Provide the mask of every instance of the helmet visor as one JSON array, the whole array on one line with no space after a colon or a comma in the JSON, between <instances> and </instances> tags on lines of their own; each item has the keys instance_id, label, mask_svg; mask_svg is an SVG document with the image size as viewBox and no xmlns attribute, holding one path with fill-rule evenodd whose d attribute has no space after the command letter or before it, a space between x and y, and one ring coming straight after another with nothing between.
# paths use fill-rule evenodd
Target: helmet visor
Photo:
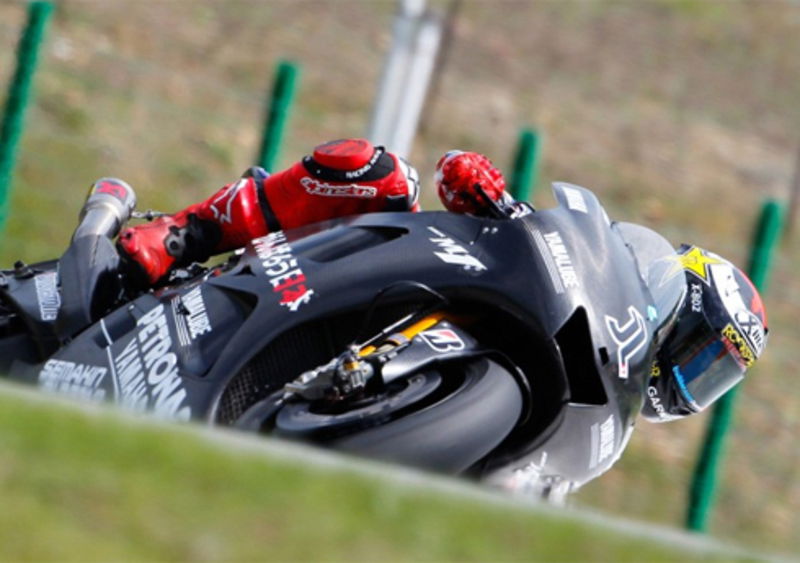
<instances>
[{"instance_id":1,"label":"helmet visor","mask_svg":"<svg viewBox=\"0 0 800 563\"><path fill-rule=\"evenodd\" d=\"M746 368L744 362L740 360L734 344L709 326L702 313L695 313L682 318L673 334L665 345L674 378L683 397L692 407L701 410L705 408L743 379Z\"/></svg>"}]
</instances>

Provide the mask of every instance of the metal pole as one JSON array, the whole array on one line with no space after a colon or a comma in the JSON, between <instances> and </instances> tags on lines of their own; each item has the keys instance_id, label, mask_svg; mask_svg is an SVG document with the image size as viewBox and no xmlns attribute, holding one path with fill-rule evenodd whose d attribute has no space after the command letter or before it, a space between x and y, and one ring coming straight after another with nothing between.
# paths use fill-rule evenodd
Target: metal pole
<instances>
[{"instance_id":1,"label":"metal pole","mask_svg":"<svg viewBox=\"0 0 800 563\"><path fill-rule=\"evenodd\" d=\"M438 98L443 74L448 64L454 38L455 25L463 5L463 0L450 0L448 7L443 18L441 39L431 78L431 81L423 108L424 112L420 119L420 129L424 132L430 122L430 117L434 112L434 107Z\"/></svg>"},{"instance_id":2,"label":"metal pole","mask_svg":"<svg viewBox=\"0 0 800 563\"><path fill-rule=\"evenodd\" d=\"M266 114L265 124L260 149L256 160L258 164L267 170L272 172L276 163L290 107L294 99L295 88L298 77L298 68L294 63L287 61L281 61L276 72L274 84Z\"/></svg>"},{"instance_id":3,"label":"metal pole","mask_svg":"<svg viewBox=\"0 0 800 563\"><path fill-rule=\"evenodd\" d=\"M714 500L717 483L717 472L724 453L725 440L731 422L738 390L738 386L720 398L714 406L700 455L694 472L686 520L686 528L697 531L706 531L709 513ZM755 287L762 292L766 290L772 255L780 234L782 223L782 209L780 204L771 200L764 203L751 250L748 273Z\"/></svg>"},{"instance_id":4,"label":"metal pole","mask_svg":"<svg viewBox=\"0 0 800 563\"><path fill-rule=\"evenodd\" d=\"M525 128L520 133L516 150L511 178L509 184L509 192L517 201L529 201L537 183L541 147L540 136L535 129Z\"/></svg>"},{"instance_id":5,"label":"metal pole","mask_svg":"<svg viewBox=\"0 0 800 563\"><path fill-rule=\"evenodd\" d=\"M10 85L0 132L0 232L4 228L8 213L12 177L19 143L21 137L25 112L31 96L31 85L37 62L39 51L44 35L46 25L53 8L50 2L39 1L29 4L27 24L17 48L17 61L14 76Z\"/></svg>"},{"instance_id":6,"label":"metal pole","mask_svg":"<svg viewBox=\"0 0 800 563\"><path fill-rule=\"evenodd\" d=\"M385 61L366 137L376 144L388 145L392 139L393 129L403 90L408 81L407 75L418 21L425 9L426 0L399 0L398 10L393 23L393 37L391 46Z\"/></svg>"},{"instance_id":7,"label":"metal pole","mask_svg":"<svg viewBox=\"0 0 800 563\"><path fill-rule=\"evenodd\" d=\"M441 24L438 17L428 14L421 23L416 38L414 51L407 74L406 82L401 90L404 94L399 101L394 118L393 130L391 136L392 140L388 147L400 156L408 157L418 125L434 66L441 37Z\"/></svg>"}]
</instances>

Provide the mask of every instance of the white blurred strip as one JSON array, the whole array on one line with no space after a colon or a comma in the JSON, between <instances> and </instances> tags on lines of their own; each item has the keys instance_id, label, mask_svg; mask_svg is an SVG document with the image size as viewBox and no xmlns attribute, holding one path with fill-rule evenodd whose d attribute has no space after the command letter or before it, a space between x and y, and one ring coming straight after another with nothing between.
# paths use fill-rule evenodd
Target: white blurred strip
<instances>
[{"instance_id":1,"label":"white blurred strip","mask_svg":"<svg viewBox=\"0 0 800 563\"><path fill-rule=\"evenodd\" d=\"M437 17L425 15L426 0L400 0L398 13L394 21L392 45L386 59L377 93L367 136L373 143L385 146L402 157L407 157L411 147L435 62L442 34L441 23Z\"/></svg>"},{"instance_id":2,"label":"white blurred strip","mask_svg":"<svg viewBox=\"0 0 800 563\"><path fill-rule=\"evenodd\" d=\"M419 120L434 68L438 49L441 41L442 29L441 21L436 16L428 15L421 22L415 43L415 47L405 83L405 95L401 97L395 116L391 148L402 157L408 157L418 126Z\"/></svg>"}]
</instances>

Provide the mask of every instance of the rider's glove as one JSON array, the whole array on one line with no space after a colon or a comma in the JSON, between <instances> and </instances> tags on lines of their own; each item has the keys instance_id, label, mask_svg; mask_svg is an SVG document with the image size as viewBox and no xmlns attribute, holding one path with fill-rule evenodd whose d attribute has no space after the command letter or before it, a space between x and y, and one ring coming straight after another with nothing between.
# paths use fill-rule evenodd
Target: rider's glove
<instances>
[{"instance_id":1,"label":"rider's glove","mask_svg":"<svg viewBox=\"0 0 800 563\"><path fill-rule=\"evenodd\" d=\"M453 212L481 215L486 213L491 205L475 186L479 185L487 196L494 201L502 200L505 188L505 181L502 174L491 162L487 157L478 153L454 150L447 153L437 162L434 179L439 197L446 209Z\"/></svg>"}]
</instances>

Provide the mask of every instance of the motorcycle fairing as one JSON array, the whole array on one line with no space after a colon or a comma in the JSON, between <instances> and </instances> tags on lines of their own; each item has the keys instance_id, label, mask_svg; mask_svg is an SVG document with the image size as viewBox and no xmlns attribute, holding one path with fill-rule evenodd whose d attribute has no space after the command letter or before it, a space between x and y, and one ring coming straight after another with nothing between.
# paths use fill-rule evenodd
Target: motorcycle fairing
<instances>
[{"instance_id":1,"label":"motorcycle fairing","mask_svg":"<svg viewBox=\"0 0 800 563\"><path fill-rule=\"evenodd\" d=\"M594 365L599 371L608 400L607 404L591 404L569 401L558 418L533 441L495 460L496 469L490 468L488 480L512 488L546 488L562 482L569 488L577 487L608 469L619 457L630 436L634 420L642 405L642 395L654 349L653 335L669 320L675 302L664 301L664 311L656 308L645 278L648 261L673 251L668 242L648 229L621 229L610 220L592 193L577 186L557 182L552 188L561 206L555 209L540 212L528 223L534 235L538 231L547 243L546 233L558 232L582 285L546 296L558 304L560 323L570 311L584 310L586 317L585 326L591 338L579 340L592 346L592 351L584 349L583 354L592 354ZM581 322L579 313L555 332L555 338L561 347L572 396L576 396L575 375L569 368L569 356L577 351L572 347L565 353L569 341L559 337L561 333ZM634 245L625 238L635 233L638 237ZM553 247L540 248L540 256L545 256ZM557 273L549 272L551 280Z\"/></svg>"},{"instance_id":2,"label":"motorcycle fairing","mask_svg":"<svg viewBox=\"0 0 800 563\"><path fill-rule=\"evenodd\" d=\"M622 449L630 425L641 406L643 385L652 352L651 337L659 319L630 251L591 192L575 186L557 183L553 189L560 206L512 220L499 220L440 212L375 214L358 216L262 237L247 246L235 264L193 283L147 294L118 309L76 337L49 360L57 363L18 370L17 377L42 383L45 367L60 391L100 390L129 407L154 409L164 416L215 419L221 399L231 382L259 352L294 330L322 319L336 319L346 313L362 314L378 293L402 280L426 286L459 304L473 303L496 311L526 328L535 340L542 342L543 357L520 361L536 397L545 388L553 388L555 414L519 430L486 467L503 481L517 469L543 461L541 475L555 475L579 484L607 469ZM577 315L585 315L585 341L569 350L586 358L593 378L599 378L606 400L601 404L576 403L584 374L570 373L571 360L563 359L564 328ZM391 297L396 301L418 301L424 296L409 285ZM199 287L207 319L196 319L195 304ZM342 333L355 334L356 329L342 327ZM526 354L509 352L515 361ZM277 374L286 379L298 374Z\"/></svg>"},{"instance_id":3,"label":"motorcycle fairing","mask_svg":"<svg viewBox=\"0 0 800 563\"><path fill-rule=\"evenodd\" d=\"M575 186L556 185L554 189L561 206L512 221L500 221L441 213L366 215L338 222L331 231L285 235L308 286L315 294L294 312L281 307L279 299L264 297L241 331L248 349L262 349L276 333L319 316L332 316L341 311L362 307L375 293L401 279L423 283L457 301L485 303L525 322L553 347L557 346L559 331L580 309L586 313L589 351L609 401L599 406L570 402L573 388L563 395L563 410L537 438L512 445L501 459L504 466L512 459L521 459L522 465L548 451L550 456L545 470L580 483L607 469L618 456L641 402L644 372L652 353L651 338L657 319L630 250L615 231L593 194ZM393 235L380 244L337 254L336 259L313 260L313 236L326 243L355 229L370 232L392 231ZM254 248L249 247L242 258L254 276L218 277L210 282L254 294L271 283ZM214 369L236 374L246 362L229 350ZM580 281L559 291L555 282L559 266L571 266ZM581 377L571 377L562 364L563 373L547 373L548 385L569 385ZM551 265L553 247L545 236L549 234L570 259L568 265L562 254L554 272ZM258 318L279 319L281 330L264 327ZM540 374L530 374L535 394ZM537 246L537 232L546 244ZM574 204L576 192L584 204Z\"/></svg>"},{"instance_id":4,"label":"motorcycle fairing","mask_svg":"<svg viewBox=\"0 0 800 563\"><path fill-rule=\"evenodd\" d=\"M204 377L226 344L226 336L240 326L246 314L246 307L221 291L206 284L193 284L152 294L145 294L133 302L117 309L90 327L46 361L34 366L18 363L12 367L10 378L35 384L46 390L89 399L107 399L135 411L150 411L161 417L184 420L201 417L203 413L197 410L195 396L209 395L211 384Z\"/></svg>"}]
</instances>

